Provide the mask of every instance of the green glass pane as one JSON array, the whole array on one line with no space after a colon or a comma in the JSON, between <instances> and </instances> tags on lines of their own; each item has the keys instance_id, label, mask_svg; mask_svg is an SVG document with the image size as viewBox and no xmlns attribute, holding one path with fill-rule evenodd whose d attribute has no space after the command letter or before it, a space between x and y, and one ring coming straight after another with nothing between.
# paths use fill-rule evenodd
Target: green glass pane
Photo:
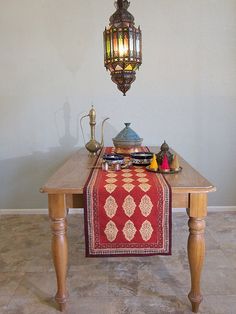
<instances>
[{"instance_id":1,"label":"green glass pane","mask_svg":"<svg viewBox=\"0 0 236 314\"><path fill-rule=\"evenodd\" d=\"M113 57L113 38L112 29L110 32L110 37L111 51L111 57Z\"/></svg>"},{"instance_id":2,"label":"green glass pane","mask_svg":"<svg viewBox=\"0 0 236 314\"><path fill-rule=\"evenodd\" d=\"M106 34L104 31L104 59L106 59Z\"/></svg>"},{"instance_id":3,"label":"green glass pane","mask_svg":"<svg viewBox=\"0 0 236 314\"><path fill-rule=\"evenodd\" d=\"M110 58L111 56L111 52L110 41L110 37L107 37L107 42L106 47L107 57Z\"/></svg>"}]
</instances>

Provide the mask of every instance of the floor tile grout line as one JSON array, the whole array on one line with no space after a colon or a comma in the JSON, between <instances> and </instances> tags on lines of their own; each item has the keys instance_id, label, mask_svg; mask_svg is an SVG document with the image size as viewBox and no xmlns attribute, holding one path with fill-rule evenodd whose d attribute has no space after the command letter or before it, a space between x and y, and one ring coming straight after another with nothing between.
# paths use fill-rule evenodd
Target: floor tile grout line
<instances>
[{"instance_id":1,"label":"floor tile grout line","mask_svg":"<svg viewBox=\"0 0 236 314\"><path fill-rule=\"evenodd\" d=\"M25 274L24 272L21 279L20 279L18 284L14 290L14 291L6 307L6 311L7 311L9 306L12 301L13 300L14 300L15 295L16 291L20 285L24 278ZM16 272L17 274L17 271Z\"/></svg>"}]
</instances>

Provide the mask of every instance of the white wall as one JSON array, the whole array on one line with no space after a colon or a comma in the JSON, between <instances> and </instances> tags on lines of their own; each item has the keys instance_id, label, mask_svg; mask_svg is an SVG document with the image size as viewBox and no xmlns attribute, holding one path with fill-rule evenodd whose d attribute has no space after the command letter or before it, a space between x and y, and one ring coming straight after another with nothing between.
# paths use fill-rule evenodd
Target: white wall
<instances>
[{"instance_id":1,"label":"white wall","mask_svg":"<svg viewBox=\"0 0 236 314\"><path fill-rule=\"evenodd\" d=\"M235 143L236 127L236 0L132 0L130 10L143 30L143 64L131 89L125 98L119 92L103 66L103 52L102 33L110 16L114 12L113 1L107 0L7 0L0 0L0 179L0 208L29 208L46 207L46 196L39 193L39 188L64 159L75 149L83 145L81 134L78 125L78 117L89 110L91 103L95 104L99 125L104 117L110 116L111 120L106 127L106 146L111 144L111 138L123 128L123 122L132 122L133 129L143 138L146 145L159 145L164 139L196 168L217 186L218 191L210 196L210 205L236 205L236 147Z\"/></svg>"}]
</instances>

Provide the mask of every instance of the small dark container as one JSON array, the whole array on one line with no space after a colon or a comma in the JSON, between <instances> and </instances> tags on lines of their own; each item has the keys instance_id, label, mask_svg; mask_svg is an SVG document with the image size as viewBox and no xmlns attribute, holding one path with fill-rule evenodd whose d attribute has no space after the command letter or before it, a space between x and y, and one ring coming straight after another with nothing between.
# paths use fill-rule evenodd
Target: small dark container
<instances>
[{"instance_id":1,"label":"small dark container","mask_svg":"<svg viewBox=\"0 0 236 314\"><path fill-rule=\"evenodd\" d=\"M148 165L150 164L153 157L153 153L149 152L138 152L136 153L131 153L131 160L134 165Z\"/></svg>"}]
</instances>

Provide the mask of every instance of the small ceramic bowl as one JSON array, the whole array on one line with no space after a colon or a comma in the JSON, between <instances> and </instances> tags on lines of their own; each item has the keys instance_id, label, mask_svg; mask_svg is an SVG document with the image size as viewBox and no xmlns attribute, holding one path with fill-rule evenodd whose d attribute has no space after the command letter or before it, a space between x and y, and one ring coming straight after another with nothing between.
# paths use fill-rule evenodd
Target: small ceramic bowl
<instances>
[{"instance_id":1,"label":"small ceramic bowl","mask_svg":"<svg viewBox=\"0 0 236 314\"><path fill-rule=\"evenodd\" d=\"M138 152L136 153L131 153L131 160L134 165L148 165L150 164L153 157L153 153L149 152Z\"/></svg>"},{"instance_id":2,"label":"small ceramic bowl","mask_svg":"<svg viewBox=\"0 0 236 314\"><path fill-rule=\"evenodd\" d=\"M102 169L106 171L110 170L114 170L117 171L121 170L121 165L125 164L124 163L124 157L120 155L116 154L106 154L102 156L104 157L103 158Z\"/></svg>"},{"instance_id":3,"label":"small ceramic bowl","mask_svg":"<svg viewBox=\"0 0 236 314\"><path fill-rule=\"evenodd\" d=\"M124 157L120 155L116 154L107 154L103 155L103 161L108 163L108 165L123 164L124 162Z\"/></svg>"}]
</instances>

